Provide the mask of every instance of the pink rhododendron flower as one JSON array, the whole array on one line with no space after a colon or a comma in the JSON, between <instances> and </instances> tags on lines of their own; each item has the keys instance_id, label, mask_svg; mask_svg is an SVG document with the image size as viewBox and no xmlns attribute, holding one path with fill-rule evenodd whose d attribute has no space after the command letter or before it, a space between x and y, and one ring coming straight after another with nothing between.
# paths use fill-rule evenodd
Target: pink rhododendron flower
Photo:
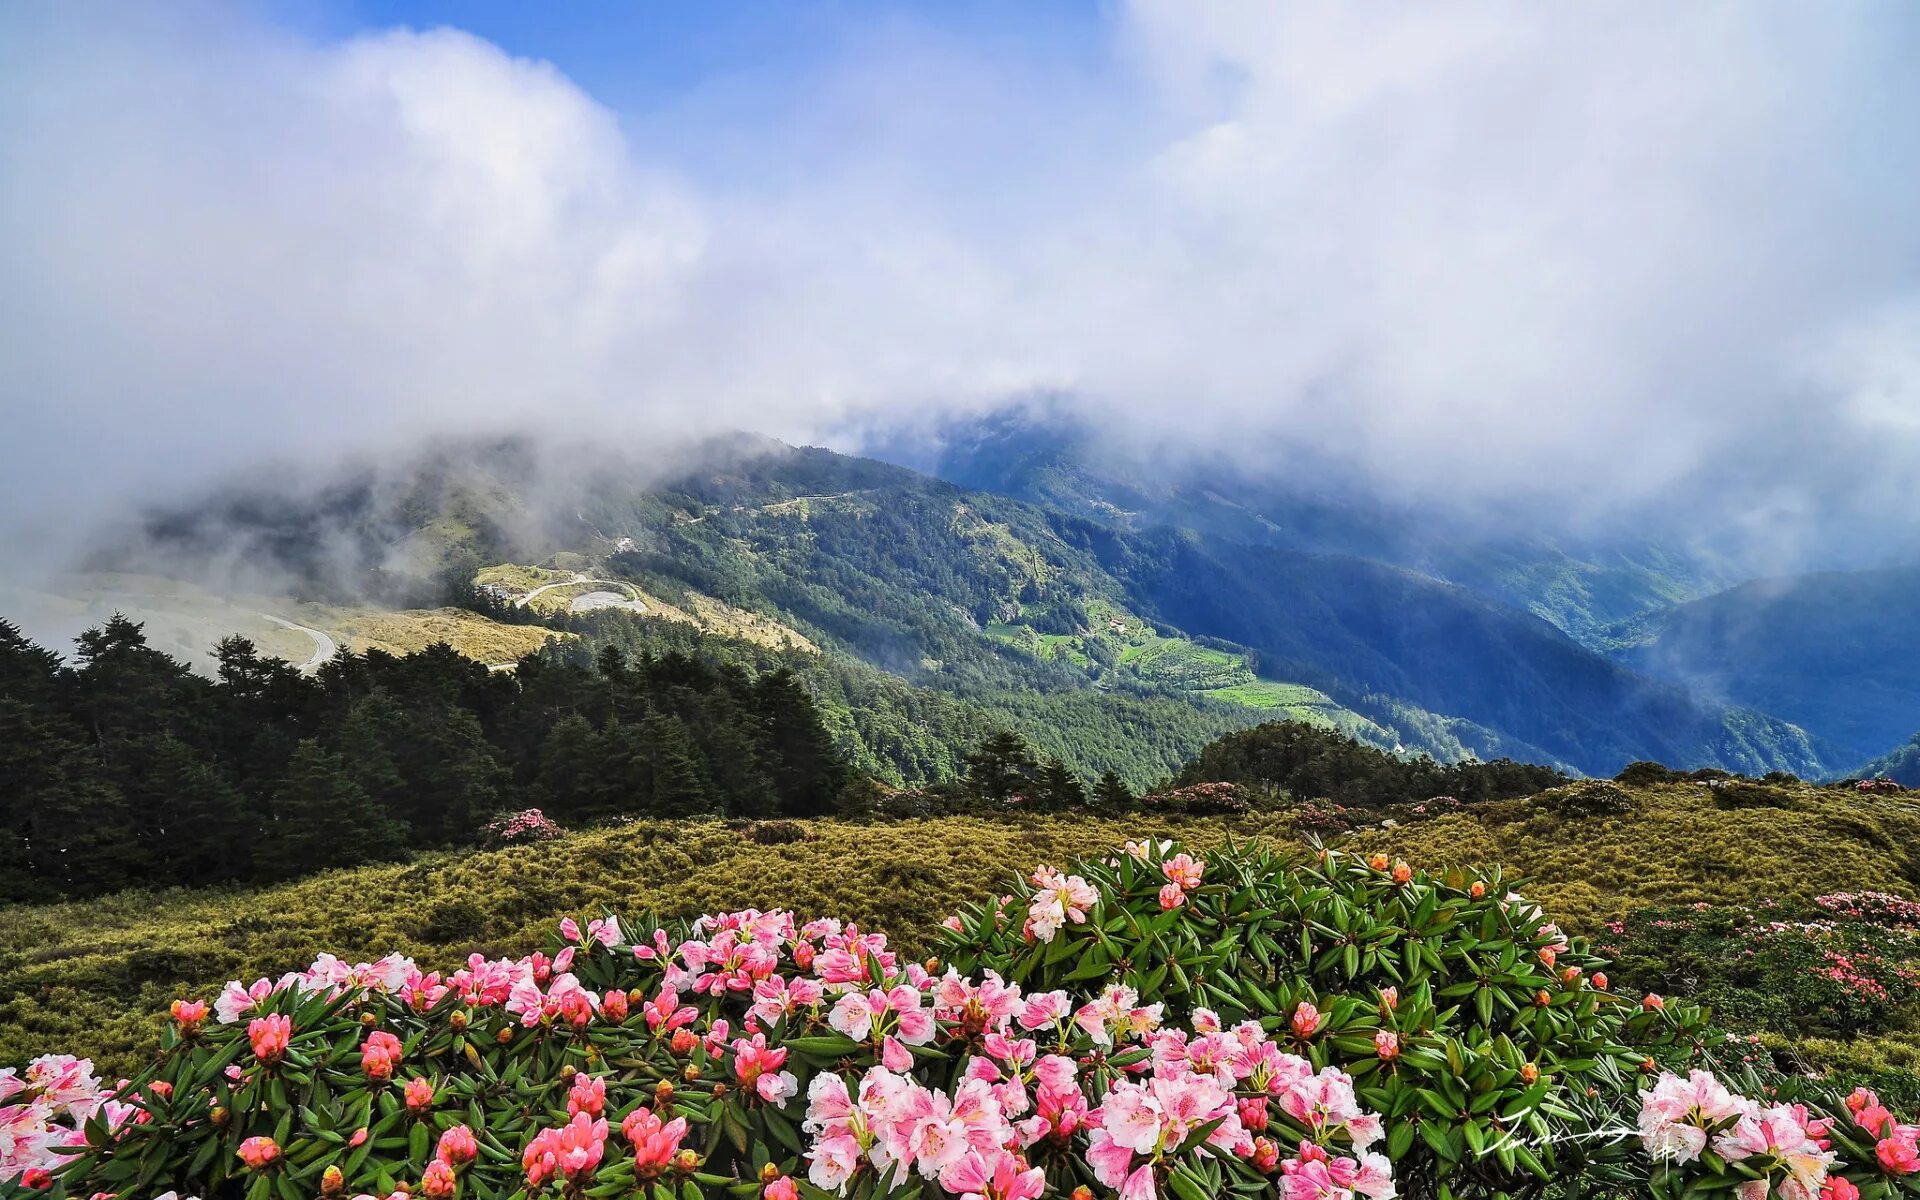
<instances>
[{"instance_id":1,"label":"pink rhododendron flower","mask_svg":"<svg viewBox=\"0 0 1920 1200\"><path fill-rule=\"evenodd\" d=\"M788 1055L786 1047L769 1047L764 1034L757 1033L750 1039L737 1039L732 1044L734 1072L740 1083L753 1088L762 1100L782 1107L798 1090L797 1078L790 1072L781 1070Z\"/></svg>"},{"instance_id":2,"label":"pink rhododendron flower","mask_svg":"<svg viewBox=\"0 0 1920 1200\"><path fill-rule=\"evenodd\" d=\"M1920 1126L1899 1125L1875 1144L1875 1157L1885 1171L1896 1176L1906 1176L1920 1173Z\"/></svg>"},{"instance_id":3,"label":"pink rhododendron flower","mask_svg":"<svg viewBox=\"0 0 1920 1200\"><path fill-rule=\"evenodd\" d=\"M1311 1002L1301 1001L1296 1007L1290 1021L1290 1026L1295 1035L1303 1039L1310 1038L1318 1029L1322 1022L1322 1014Z\"/></svg>"},{"instance_id":4,"label":"pink rhododendron flower","mask_svg":"<svg viewBox=\"0 0 1920 1200\"><path fill-rule=\"evenodd\" d=\"M1696 1069L1684 1078L1663 1072L1652 1089L1642 1095L1638 1126L1643 1145L1655 1161L1694 1162L1707 1147L1709 1129L1743 1112L1747 1106L1726 1089L1711 1072Z\"/></svg>"},{"instance_id":5,"label":"pink rhododendron flower","mask_svg":"<svg viewBox=\"0 0 1920 1200\"><path fill-rule=\"evenodd\" d=\"M244 1140L240 1145L237 1152L238 1156L249 1169L261 1170L280 1159L281 1149L272 1137L256 1136Z\"/></svg>"},{"instance_id":6,"label":"pink rhododendron flower","mask_svg":"<svg viewBox=\"0 0 1920 1200\"><path fill-rule=\"evenodd\" d=\"M597 1168L603 1156L609 1123L603 1118L596 1120L581 1112L563 1127L542 1129L523 1151L522 1162L530 1188L538 1188L557 1176L572 1184L583 1184Z\"/></svg>"},{"instance_id":7,"label":"pink rhododendron flower","mask_svg":"<svg viewBox=\"0 0 1920 1200\"><path fill-rule=\"evenodd\" d=\"M424 1113L432 1107L435 1093L432 1082L419 1076L408 1080L403 1090L404 1101L408 1109L416 1114Z\"/></svg>"},{"instance_id":8,"label":"pink rhododendron flower","mask_svg":"<svg viewBox=\"0 0 1920 1200\"><path fill-rule=\"evenodd\" d=\"M1204 871L1204 863L1183 852L1166 859L1161 866L1162 874L1174 885L1184 890L1190 890L1200 885Z\"/></svg>"},{"instance_id":9,"label":"pink rhododendron flower","mask_svg":"<svg viewBox=\"0 0 1920 1200\"><path fill-rule=\"evenodd\" d=\"M574 1078L568 1094L567 1105L570 1117L584 1112L593 1117L603 1116L606 1104L606 1088L604 1079L578 1074Z\"/></svg>"},{"instance_id":10,"label":"pink rhododendron flower","mask_svg":"<svg viewBox=\"0 0 1920 1200\"><path fill-rule=\"evenodd\" d=\"M361 1063L363 1072L372 1080L386 1080L391 1078L395 1068L403 1056L403 1045L397 1036L386 1030L375 1030L369 1034L362 1047Z\"/></svg>"},{"instance_id":11,"label":"pink rhododendron flower","mask_svg":"<svg viewBox=\"0 0 1920 1200\"><path fill-rule=\"evenodd\" d=\"M291 1018L284 1014L272 1014L252 1021L248 1024L248 1035L254 1055L260 1062L271 1065L279 1062L284 1056L290 1043Z\"/></svg>"},{"instance_id":12,"label":"pink rhododendron flower","mask_svg":"<svg viewBox=\"0 0 1920 1200\"><path fill-rule=\"evenodd\" d=\"M450 1127L440 1134L435 1151L435 1158L455 1167L462 1166L473 1161L478 1155L478 1143L470 1127L464 1124L458 1124Z\"/></svg>"},{"instance_id":13,"label":"pink rhododendron flower","mask_svg":"<svg viewBox=\"0 0 1920 1200\"><path fill-rule=\"evenodd\" d=\"M1036 891L1029 904L1027 928L1037 940L1050 943L1063 925L1084 923L1090 910L1099 902L1098 892L1079 875L1067 875L1043 866L1030 877Z\"/></svg>"},{"instance_id":14,"label":"pink rhododendron flower","mask_svg":"<svg viewBox=\"0 0 1920 1200\"><path fill-rule=\"evenodd\" d=\"M630 1113L621 1124L622 1133L634 1150L637 1173L643 1178L650 1178L666 1170L679 1150L688 1128L687 1119L679 1117L665 1123L651 1110L641 1106Z\"/></svg>"}]
</instances>

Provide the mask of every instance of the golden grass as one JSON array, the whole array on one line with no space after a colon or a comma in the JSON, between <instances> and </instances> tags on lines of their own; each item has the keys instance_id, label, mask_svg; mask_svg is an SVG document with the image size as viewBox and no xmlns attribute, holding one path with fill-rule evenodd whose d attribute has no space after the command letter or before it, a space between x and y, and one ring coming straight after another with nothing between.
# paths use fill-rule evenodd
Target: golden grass
<instances>
[{"instance_id":1,"label":"golden grass","mask_svg":"<svg viewBox=\"0 0 1920 1200\"><path fill-rule=\"evenodd\" d=\"M333 634L356 653L376 648L397 655L410 654L444 641L466 657L489 664L511 662L537 649L550 638L572 636L540 627L503 624L464 610L448 608L391 612L371 609L341 608L303 608L299 610L312 616L310 624Z\"/></svg>"},{"instance_id":2,"label":"golden grass","mask_svg":"<svg viewBox=\"0 0 1920 1200\"><path fill-rule=\"evenodd\" d=\"M174 997L304 966L321 949L360 959L399 949L434 967L452 965L472 951L515 954L540 945L558 916L610 907L680 916L745 906L793 908L804 915L836 915L887 931L915 952L942 915L1001 887L1013 871L1112 849L1128 838L1173 836L1200 848L1251 835L1298 846L1285 817L1103 819L1076 817L952 818L867 825L811 821L806 842L763 847L718 823L642 822L507 851L432 854L413 863L336 872L274 888L207 893L130 893L85 903L0 909L0 1063L55 1049L89 1053L123 1069L155 1043L158 1015ZM1355 834L1355 848L1380 848L1428 867L1501 864L1535 878L1527 891L1567 926L1581 931L1646 904L1738 901L1870 889L1914 894L1920 875L1920 815L1911 805L1809 789L1781 793L1782 807L1719 811L1703 786L1674 786L1636 793L1636 810L1627 816L1567 820L1526 799L1396 829Z\"/></svg>"}]
</instances>

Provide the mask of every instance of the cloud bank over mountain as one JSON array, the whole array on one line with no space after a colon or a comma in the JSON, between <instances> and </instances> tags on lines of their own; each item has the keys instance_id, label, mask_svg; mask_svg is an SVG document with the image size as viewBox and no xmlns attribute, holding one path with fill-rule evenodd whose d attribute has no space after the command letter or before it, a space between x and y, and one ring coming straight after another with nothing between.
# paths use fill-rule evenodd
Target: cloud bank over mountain
<instances>
[{"instance_id":1,"label":"cloud bank over mountain","mask_svg":"<svg viewBox=\"0 0 1920 1200\"><path fill-rule=\"evenodd\" d=\"M18 524L271 458L313 462L435 433L588 428L638 443L739 427L794 439L991 407L1025 394L1065 395L1123 437L1264 455L1290 445L1381 487L1479 504L1653 510L1817 545L1908 537L1912 505L1896 499L1920 452L1919 106L1920 12L1893 3L1763 7L1186 5L1145 0L1112 11L1095 51L1058 64L891 20L821 50L803 88L699 80L644 111L615 111L553 66L457 29L379 29L321 37L248 7L12 7L0 16L0 399L10 428L0 453L0 504Z\"/></svg>"}]
</instances>

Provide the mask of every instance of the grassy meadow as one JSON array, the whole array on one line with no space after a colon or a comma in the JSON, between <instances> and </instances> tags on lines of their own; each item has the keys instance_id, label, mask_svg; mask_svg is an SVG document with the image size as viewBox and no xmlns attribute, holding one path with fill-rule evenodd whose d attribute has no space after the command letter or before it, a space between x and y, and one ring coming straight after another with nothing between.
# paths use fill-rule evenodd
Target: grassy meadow
<instances>
[{"instance_id":1,"label":"grassy meadow","mask_svg":"<svg viewBox=\"0 0 1920 1200\"><path fill-rule=\"evenodd\" d=\"M791 908L806 916L833 915L886 931L910 951L925 947L932 924L953 907L996 891L1013 871L1109 850L1129 838L1167 835L1204 849L1232 836L1303 846L1286 813L1226 818L956 817L871 824L809 822L805 841L766 846L723 822L639 822L511 849L423 856L411 862L335 872L265 889L121 894L87 902L0 909L0 1063L52 1050L91 1054L110 1068L126 1069L157 1042L160 1013L178 996L303 966L323 949L357 960L399 949L430 967L451 967L473 951L516 954L541 945L558 916L601 909L679 917L745 906ZM1533 879L1526 891L1572 930L1588 933L1640 906L1804 897L1842 890L1920 891L1920 805L1800 787L1771 789L1730 809L1702 784L1631 790L1625 811L1593 816L1589 793L1605 784L1578 784L1526 799L1489 803L1459 814L1352 835L1354 848L1382 849L1429 867L1502 864Z\"/></svg>"}]
</instances>

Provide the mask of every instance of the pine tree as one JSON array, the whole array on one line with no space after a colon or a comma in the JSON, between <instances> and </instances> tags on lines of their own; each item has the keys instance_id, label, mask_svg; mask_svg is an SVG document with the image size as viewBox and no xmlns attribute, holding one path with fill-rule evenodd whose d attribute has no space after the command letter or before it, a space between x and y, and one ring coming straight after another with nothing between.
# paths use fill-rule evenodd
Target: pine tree
<instances>
[{"instance_id":1,"label":"pine tree","mask_svg":"<svg viewBox=\"0 0 1920 1200\"><path fill-rule=\"evenodd\" d=\"M1037 806L1047 811L1063 811L1068 809L1084 807L1087 797L1082 781L1059 759L1050 757L1039 772L1034 782L1034 794L1032 798Z\"/></svg>"},{"instance_id":2,"label":"pine tree","mask_svg":"<svg viewBox=\"0 0 1920 1200\"><path fill-rule=\"evenodd\" d=\"M649 766L651 809L654 815L671 817L688 816L709 812L714 809L712 790L705 764L683 722L672 714L656 713L648 718L642 728Z\"/></svg>"},{"instance_id":3,"label":"pine tree","mask_svg":"<svg viewBox=\"0 0 1920 1200\"><path fill-rule=\"evenodd\" d=\"M1137 798L1121 777L1114 770L1110 769L1103 773L1096 783L1092 797L1095 807L1105 813L1121 813L1129 811L1137 804Z\"/></svg>"},{"instance_id":4,"label":"pine tree","mask_svg":"<svg viewBox=\"0 0 1920 1200\"><path fill-rule=\"evenodd\" d=\"M476 833L483 817L502 807L508 778L486 737L478 717L468 708L449 706L440 710L411 710L388 744L405 784L405 803L399 815L407 822L414 844L433 845L470 841Z\"/></svg>"},{"instance_id":5,"label":"pine tree","mask_svg":"<svg viewBox=\"0 0 1920 1200\"><path fill-rule=\"evenodd\" d=\"M986 738L966 758L966 785L971 794L981 799L1004 803L1015 795L1031 792L1036 761L1024 740L1011 731L1003 731Z\"/></svg>"},{"instance_id":6,"label":"pine tree","mask_svg":"<svg viewBox=\"0 0 1920 1200\"><path fill-rule=\"evenodd\" d=\"M251 871L251 846L258 822L248 818L242 798L214 764L180 740L168 736L141 739L122 748L125 769L120 789L143 828L143 843L152 849L156 873L177 884L200 886L246 878Z\"/></svg>"},{"instance_id":7,"label":"pine tree","mask_svg":"<svg viewBox=\"0 0 1920 1200\"><path fill-rule=\"evenodd\" d=\"M335 745L355 783L390 817L404 826L411 805L406 781L389 746L390 739L405 725L404 709L384 688L376 686L350 706L340 723Z\"/></svg>"},{"instance_id":8,"label":"pine tree","mask_svg":"<svg viewBox=\"0 0 1920 1200\"><path fill-rule=\"evenodd\" d=\"M289 878L318 868L353 865L397 857L403 849L403 829L384 814L351 777L339 756L325 751L317 741L307 740L298 744L282 780L274 792L271 819L263 830L256 859L257 872L263 876Z\"/></svg>"},{"instance_id":9,"label":"pine tree","mask_svg":"<svg viewBox=\"0 0 1920 1200\"><path fill-rule=\"evenodd\" d=\"M803 817L822 816L830 812L847 777L847 767L821 720L813 699L790 670L783 668L759 677L753 693L766 761L775 795L784 814Z\"/></svg>"},{"instance_id":10,"label":"pine tree","mask_svg":"<svg viewBox=\"0 0 1920 1200\"><path fill-rule=\"evenodd\" d=\"M16 899L42 898L119 889L147 881L154 864L124 796L99 765L91 749L56 714L0 696L0 841L0 894Z\"/></svg>"},{"instance_id":11,"label":"pine tree","mask_svg":"<svg viewBox=\"0 0 1920 1200\"><path fill-rule=\"evenodd\" d=\"M593 808L602 784L597 775L605 768L600 736L585 718L576 714L566 717L555 725L540 749L538 782L545 794L543 806L548 815L566 822L578 821Z\"/></svg>"}]
</instances>

